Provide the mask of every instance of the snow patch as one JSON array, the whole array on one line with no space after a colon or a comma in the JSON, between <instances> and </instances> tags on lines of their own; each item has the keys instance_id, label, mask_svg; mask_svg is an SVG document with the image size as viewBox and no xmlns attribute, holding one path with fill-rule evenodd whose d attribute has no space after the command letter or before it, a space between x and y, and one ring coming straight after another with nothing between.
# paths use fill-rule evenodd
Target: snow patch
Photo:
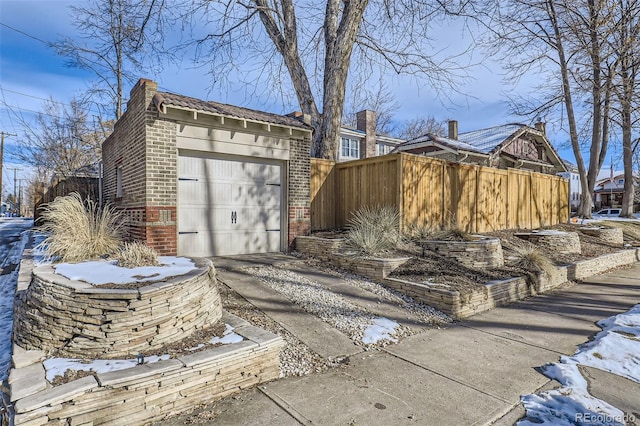
<instances>
[{"instance_id":1,"label":"snow patch","mask_svg":"<svg viewBox=\"0 0 640 426\"><path fill-rule=\"evenodd\" d=\"M366 328L362 340L363 344L374 344L382 340L388 340L394 342L398 340L392 337L395 333L395 329L399 326L397 322L382 317L373 319L373 324Z\"/></svg>"},{"instance_id":2,"label":"snow patch","mask_svg":"<svg viewBox=\"0 0 640 426\"><path fill-rule=\"evenodd\" d=\"M563 387L559 389L523 396L521 399L528 416L517 424L520 426L539 425L570 425L586 423L595 423L603 425L625 425L625 416L621 410L589 394L586 381L578 369L578 365L592 367L612 373L640 383L640 303L628 311L597 322L602 329L593 340L582 345L573 356L562 356L560 363L545 365L542 370L547 377L557 380Z\"/></svg>"},{"instance_id":3,"label":"snow patch","mask_svg":"<svg viewBox=\"0 0 640 426\"><path fill-rule=\"evenodd\" d=\"M223 337L215 337L208 342L214 344L229 344L238 343L243 341L243 337L233 332L234 328L228 324L225 324L226 329L223 333Z\"/></svg>"},{"instance_id":4,"label":"snow patch","mask_svg":"<svg viewBox=\"0 0 640 426\"><path fill-rule=\"evenodd\" d=\"M518 422L517 426L568 426L586 423L591 423L586 419L599 419L593 424L619 426L624 425L624 413L606 402L596 398L589 394L586 381L582 376L576 364L550 364L542 367L543 372L547 377L558 380L563 386L562 388L524 396L521 399L527 414L526 418Z\"/></svg>"},{"instance_id":5,"label":"snow patch","mask_svg":"<svg viewBox=\"0 0 640 426\"><path fill-rule=\"evenodd\" d=\"M57 376L64 376L64 372L71 369L78 371L92 371L99 374L135 367L138 363L137 359L111 360L104 360L100 359L94 360L86 360L63 358L57 358L53 357L42 361L46 371L46 379L51 382ZM150 364L170 359L170 355L165 355L144 357L144 364Z\"/></svg>"},{"instance_id":6,"label":"snow patch","mask_svg":"<svg viewBox=\"0 0 640 426\"><path fill-rule=\"evenodd\" d=\"M123 284L139 282L158 281L174 276L183 275L197 268L189 258L168 256L160 256L159 259L161 266L154 266L130 268L118 267L116 261L92 261L73 264L67 263L62 263L54 266L56 273L65 277L71 280L83 281L94 285L113 284Z\"/></svg>"}]
</instances>

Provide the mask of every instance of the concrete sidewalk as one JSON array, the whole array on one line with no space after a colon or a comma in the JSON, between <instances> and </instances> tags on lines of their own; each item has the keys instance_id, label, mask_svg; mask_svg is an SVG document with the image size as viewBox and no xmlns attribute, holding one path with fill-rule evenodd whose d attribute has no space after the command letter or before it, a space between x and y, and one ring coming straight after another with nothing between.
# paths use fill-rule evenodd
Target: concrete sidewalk
<instances>
[{"instance_id":1,"label":"concrete sidewalk","mask_svg":"<svg viewBox=\"0 0 640 426\"><path fill-rule=\"evenodd\" d=\"M519 403L521 395L556 386L535 369L543 364L558 361L561 354L573 354L577 347L599 331L595 321L623 312L640 302L640 262L630 269L620 270L588 279L582 284L483 313L443 329L429 329L378 352L365 352L337 336L331 347L322 349L325 355L350 354L350 364L325 373L298 378L289 378L266 384L235 399L216 404L217 417L210 423L229 425L297 424L322 425L395 425L399 424L432 425L512 424L525 414ZM335 331L323 323L310 322L309 315L293 308L258 282L234 270L241 262L220 260L214 263L226 269L219 274L221 279L293 333L317 345L334 339L320 339L314 342L313 333L308 327L318 326L321 333ZM640 418L640 385L629 380L589 368L587 376L592 394ZM336 291L348 291L337 281ZM340 280L325 275L317 280Z\"/></svg>"}]
</instances>

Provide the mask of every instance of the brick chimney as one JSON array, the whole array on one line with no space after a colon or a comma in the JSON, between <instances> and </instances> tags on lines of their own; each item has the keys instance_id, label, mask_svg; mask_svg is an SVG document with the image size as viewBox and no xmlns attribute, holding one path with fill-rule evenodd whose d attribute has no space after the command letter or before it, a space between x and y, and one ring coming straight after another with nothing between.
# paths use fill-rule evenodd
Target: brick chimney
<instances>
[{"instance_id":1,"label":"brick chimney","mask_svg":"<svg viewBox=\"0 0 640 426\"><path fill-rule=\"evenodd\" d=\"M361 141L360 149L361 151L361 158L368 158L376 156L376 135L375 131L376 127L376 119L375 112L370 110L364 110L356 113L357 124L356 126L358 130L365 132L365 136Z\"/></svg>"},{"instance_id":2,"label":"brick chimney","mask_svg":"<svg viewBox=\"0 0 640 426\"><path fill-rule=\"evenodd\" d=\"M449 120L448 123L448 138L453 140L457 140L458 138L458 121L456 120Z\"/></svg>"},{"instance_id":3,"label":"brick chimney","mask_svg":"<svg viewBox=\"0 0 640 426\"><path fill-rule=\"evenodd\" d=\"M535 123L535 129L539 131L544 135L546 136L546 123L541 121Z\"/></svg>"}]
</instances>

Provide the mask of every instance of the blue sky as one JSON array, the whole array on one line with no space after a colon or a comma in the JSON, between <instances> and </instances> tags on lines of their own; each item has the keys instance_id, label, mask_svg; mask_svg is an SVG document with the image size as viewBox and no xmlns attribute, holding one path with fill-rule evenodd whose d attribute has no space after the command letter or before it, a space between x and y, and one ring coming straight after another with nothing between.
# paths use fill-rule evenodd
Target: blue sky
<instances>
[{"instance_id":1,"label":"blue sky","mask_svg":"<svg viewBox=\"0 0 640 426\"><path fill-rule=\"evenodd\" d=\"M64 0L0 0L0 34L0 100L29 117L39 110L44 99L51 96L62 102L69 102L73 95L84 90L93 79L91 73L65 66L64 60L43 42L53 42L64 36L74 36L74 28L71 23L68 7L74 1ZM408 120L424 114L440 120L457 119L461 132L513 122L529 123L526 119L511 115L503 93L518 91L526 95L529 85L526 78L517 88L504 85L499 65L485 58L482 65L470 71L474 78L461 88L466 95L452 94L449 99L439 99L429 87L395 75L386 79L388 88L395 93L396 101L401 105L396 114L396 120ZM199 98L213 100L278 113L286 113L299 108L294 103L283 104L281 97L249 96L250 91L238 83L225 92L213 89L206 68L195 68L186 60L177 66L167 66L157 75L140 75L157 81L162 89ZM436 42L440 48L453 54L465 49L465 41L460 38L460 33L446 28L436 29L435 34L441 34ZM562 157L573 161L571 150L565 149L567 136L549 125L549 137L560 151ZM0 104L0 131L20 134L20 128L7 112L5 107ZM11 153L16 137L6 139L7 154L4 163L11 163ZM13 174L4 172L4 180L11 186Z\"/></svg>"}]
</instances>

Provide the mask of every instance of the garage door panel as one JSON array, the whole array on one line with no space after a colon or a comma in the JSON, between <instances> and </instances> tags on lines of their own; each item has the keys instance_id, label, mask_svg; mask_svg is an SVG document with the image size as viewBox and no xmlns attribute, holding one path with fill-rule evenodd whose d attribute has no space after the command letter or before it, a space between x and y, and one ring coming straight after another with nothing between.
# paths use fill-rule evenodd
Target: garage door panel
<instances>
[{"instance_id":1,"label":"garage door panel","mask_svg":"<svg viewBox=\"0 0 640 426\"><path fill-rule=\"evenodd\" d=\"M179 233L178 250L180 254L194 256L208 256L281 251L281 207L282 194L280 165L260 163L256 160L242 161L179 155L178 211L178 227ZM235 219L232 224L232 212Z\"/></svg>"},{"instance_id":2,"label":"garage door panel","mask_svg":"<svg viewBox=\"0 0 640 426\"><path fill-rule=\"evenodd\" d=\"M205 230L195 233L181 234L181 248L188 253L183 255L202 257L209 257L213 251L216 255L233 254L239 250L246 253L275 252L280 251L280 234L277 232L247 232L238 231L212 232L207 235Z\"/></svg>"},{"instance_id":3,"label":"garage door panel","mask_svg":"<svg viewBox=\"0 0 640 426\"><path fill-rule=\"evenodd\" d=\"M237 220L236 224L232 224L232 229L248 231L252 229L259 230L280 229L280 215L279 209L267 209L245 208L237 211Z\"/></svg>"},{"instance_id":4,"label":"garage door panel","mask_svg":"<svg viewBox=\"0 0 640 426\"><path fill-rule=\"evenodd\" d=\"M225 215L220 210L214 211L207 207L194 206L189 208L181 208L178 220L179 231L201 231L215 229L222 229L229 228L231 221L231 210Z\"/></svg>"}]
</instances>

